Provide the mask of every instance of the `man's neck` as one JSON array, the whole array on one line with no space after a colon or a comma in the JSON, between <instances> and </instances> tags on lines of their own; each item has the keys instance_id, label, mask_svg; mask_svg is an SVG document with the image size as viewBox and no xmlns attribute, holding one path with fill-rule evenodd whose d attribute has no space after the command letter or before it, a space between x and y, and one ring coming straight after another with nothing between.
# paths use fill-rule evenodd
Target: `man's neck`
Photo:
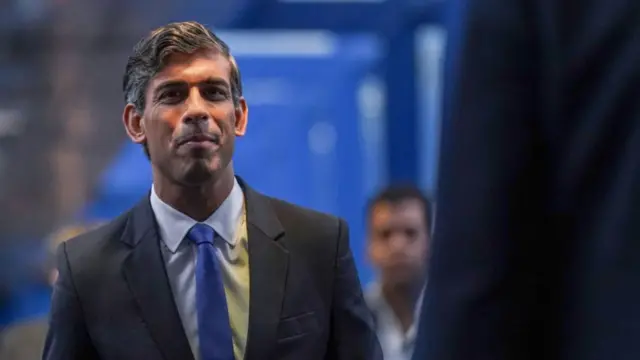
<instances>
[{"instance_id":1,"label":"man's neck","mask_svg":"<svg viewBox=\"0 0 640 360\"><path fill-rule=\"evenodd\" d=\"M385 300L399 321L405 334L410 329L414 322L414 318L416 303L422 291L422 285L416 284L396 284L394 285L383 285L382 292Z\"/></svg>"},{"instance_id":2,"label":"man's neck","mask_svg":"<svg viewBox=\"0 0 640 360\"><path fill-rule=\"evenodd\" d=\"M197 186L185 186L172 181L154 171L154 187L156 194L161 200L175 209L197 221L205 221L224 201L232 191L235 181L234 173L232 169L226 169L220 178L211 181Z\"/></svg>"}]
</instances>

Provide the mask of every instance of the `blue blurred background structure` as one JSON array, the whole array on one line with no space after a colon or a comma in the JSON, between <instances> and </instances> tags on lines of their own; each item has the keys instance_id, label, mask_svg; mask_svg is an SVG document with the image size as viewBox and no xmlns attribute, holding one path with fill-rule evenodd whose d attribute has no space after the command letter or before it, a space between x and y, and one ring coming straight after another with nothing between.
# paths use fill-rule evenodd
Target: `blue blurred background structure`
<instances>
[{"instance_id":1,"label":"blue blurred background structure","mask_svg":"<svg viewBox=\"0 0 640 360\"><path fill-rule=\"evenodd\" d=\"M389 182L406 181L418 183L429 193L434 193L440 126L439 104L445 35L441 25L445 18L445 1L414 0L326 1L316 0L249 0L162 2L136 1L134 6L123 1L101 3L98 10L78 0L52 2L12 0L3 8L0 28L12 28L2 36L32 36L14 41L15 47L0 48L0 99L0 189L11 226L0 229L7 248L18 249L28 259L33 250L15 246L18 237L39 238L67 224L90 223L112 219L147 194L151 180L149 164L141 148L126 141L119 118L121 106L119 78L130 47L147 30L168 21L198 20L213 27L228 42L240 65L250 108L248 135L237 143L236 171L258 190L297 203L344 217L350 222L352 246L363 283L373 278L364 253L365 220L364 205L373 192ZM29 47L46 47L48 55L79 28L96 27L86 45L75 52L75 58L63 50L57 65L50 66L47 59L37 58L25 63ZM16 96L14 88L52 71L60 77L48 77L39 88L20 89L25 97ZM74 101L57 101L67 88L86 86ZM71 26L66 12L92 12ZM110 19L118 19L120 31L115 36L109 32ZM49 170L11 172L22 164ZM6 299L18 293L12 284L5 289ZM10 307L5 306L5 324L12 319ZM19 145L28 138L42 147ZM44 98L53 94L54 104L45 105ZM28 224L10 219L32 217ZM4 265L2 278L11 278Z\"/></svg>"}]
</instances>

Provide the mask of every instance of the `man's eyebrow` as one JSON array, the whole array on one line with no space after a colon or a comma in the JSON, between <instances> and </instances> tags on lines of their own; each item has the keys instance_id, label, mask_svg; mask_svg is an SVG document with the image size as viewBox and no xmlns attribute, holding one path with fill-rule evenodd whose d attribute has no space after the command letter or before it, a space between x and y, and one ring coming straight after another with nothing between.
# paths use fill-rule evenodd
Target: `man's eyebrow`
<instances>
[{"instance_id":1,"label":"man's eyebrow","mask_svg":"<svg viewBox=\"0 0 640 360\"><path fill-rule=\"evenodd\" d=\"M174 88L179 87L184 87L188 85L187 82L179 80L169 80L161 83L155 88L155 93L160 92L166 89Z\"/></svg>"},{"instance_id":2,"label":"man's eyebrow","mask_svg":"<svg viewBox=\"0 0 640 360\"><path fill-rule=\"evenodd\" d=\"M193 85L183 80L168 80L161 83L155 88L155 92L159 92L168 88L184 87L188 86ZM225 79L221 78L214 77L210 77L198 82L198 85L223 86L229 89L230 85Z\"/></svg>"},{"instance_id":3,"label":"man's eyebrow","mask_svg":"<svg viewBox=\"0 0 640 360\"><path fill-rule=\"evenodd\" d=\"M230 87L229 86L231 85L226 80L222 78L210 77L201 82L201 84L220 86Z\"/></svg>"}]
</instances>

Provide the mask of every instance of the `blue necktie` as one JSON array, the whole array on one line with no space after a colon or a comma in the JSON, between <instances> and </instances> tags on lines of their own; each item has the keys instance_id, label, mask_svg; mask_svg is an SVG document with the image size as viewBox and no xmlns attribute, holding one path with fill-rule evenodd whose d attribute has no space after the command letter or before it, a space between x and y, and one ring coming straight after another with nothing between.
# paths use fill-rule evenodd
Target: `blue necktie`
<instances>
[{"instance_id":1,"label":"blue necktie","mask_svg":"<svg viewBox=\"0 0 640 360\"><path fill-rule=\"evenodd\" d=\"M187 237L197 245L196 278L196 300L198 331L201 360L234 360L232 336L222 276L216 255L216 250L213 243L215 235L214 229L205 224L198 223L189 230Z\"/></svg>"}]
</instances>

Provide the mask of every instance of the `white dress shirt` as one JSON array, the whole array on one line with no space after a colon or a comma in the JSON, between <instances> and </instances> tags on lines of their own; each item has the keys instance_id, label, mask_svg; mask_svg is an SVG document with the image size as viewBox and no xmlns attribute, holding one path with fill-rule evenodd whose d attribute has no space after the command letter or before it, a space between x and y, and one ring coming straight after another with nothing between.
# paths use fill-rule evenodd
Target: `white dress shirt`
<instances>
[{"instance_id":1,"label":"white dress shirt","mask_svg":"<svg viewBox=\"0 0 640 360\"><path fill-rule=\"evenodd\" d=\"M412 326L405 332L399 320L385 299L379 284L375 283L367 288L366 297L366 301L372 312L376 321L376 328L378 337L383 353L385 360L411 360L415 344L417 333L417 325L419 321L424 290L416 303Z\"/></svg>"},{"instance_id":2,"label":"white dress shirt","mask_svg":"<svg viewBox=\"0 0 640 360\"><path fill-rule=\"evenodd\" d=\"M221 267L229 311L236 358L243 358L246 346L249 305L249 279L248 250L244 204L244 196L241 188L236 181L230 194L213 214L203 222L213 228L217 234L214 242ZM165 262L168 278L183 327L191 348L196 360L200 360L196 302L196 282L195 275L197 252L197 247L189 241L184 241L189 229L198 222L163 202L152 187L150 199L152 209L158 224L163 257Z\"/></svg>"}]
</instances>

